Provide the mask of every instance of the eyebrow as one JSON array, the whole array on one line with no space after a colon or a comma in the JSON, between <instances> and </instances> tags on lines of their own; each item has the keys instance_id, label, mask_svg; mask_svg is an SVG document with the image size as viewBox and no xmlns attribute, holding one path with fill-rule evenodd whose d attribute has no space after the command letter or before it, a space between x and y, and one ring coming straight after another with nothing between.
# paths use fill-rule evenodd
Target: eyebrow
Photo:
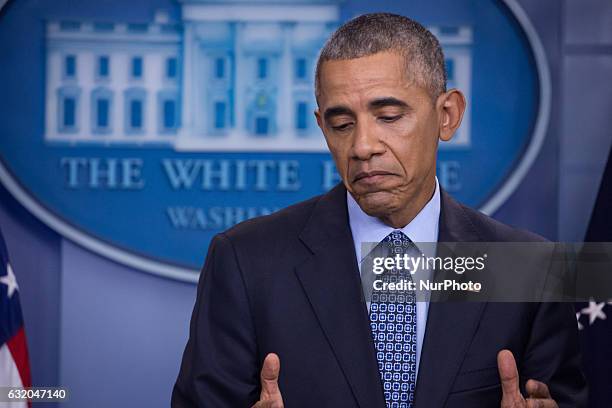
<instances>
[{"instance_id":1,"label":"eyebrow","mask_svg":"<svg viewBox=\"0 0 612 408\"><path fill-rule=\"evenodd\" d=\"M345 106L339 105L341 106L334 106L326 109L324 113L324 117L326 121L336 116L345 115L354 116L354 112L352 110Z\"/></svg>"},{"instance_id":2,"label":"eyebrow","mask_svg":"<svg viewBox=\"0 0 612 408\"><path fill-rule=\"evenodd\" d=\"M389 106L393 106L408 109L412 108L405 102L401 100L394 97L383 97L374 100L368 103L368 107L372 110L381 108Z\"/></svg>"}]
</instances>

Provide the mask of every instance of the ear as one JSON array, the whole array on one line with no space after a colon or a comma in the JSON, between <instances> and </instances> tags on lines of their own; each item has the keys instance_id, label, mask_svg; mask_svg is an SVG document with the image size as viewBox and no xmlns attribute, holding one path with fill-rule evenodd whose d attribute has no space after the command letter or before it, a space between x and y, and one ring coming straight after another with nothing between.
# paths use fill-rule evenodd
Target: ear
<instances>
[{"instance_id":1,"label":"ear","mask_svg":"<svg viewBox=\"0 0 612 408\"><path fill-rule=\"evenodd\" d=\"M440 133L439 138L443 141L449 141L460 126L466 107L466 100L464 95L457 89L452 89L438 96L436 105L438 109L440 120Z\"/></svg>"}]
</instances>

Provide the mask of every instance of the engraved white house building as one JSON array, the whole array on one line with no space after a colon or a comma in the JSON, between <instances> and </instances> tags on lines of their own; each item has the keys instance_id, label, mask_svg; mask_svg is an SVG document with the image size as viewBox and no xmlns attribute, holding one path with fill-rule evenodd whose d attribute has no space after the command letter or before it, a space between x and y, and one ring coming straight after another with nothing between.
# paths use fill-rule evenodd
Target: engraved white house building
<instances>
[{"instance_id":1,"label":"engraved white house building","mask_svg":"<svg viewBox=\"0 0 612 408\"><path fill-rule=\"evenodd\" d=\"M47 142L143 147L168 145L179 151L280 151L326 152L327 148L313 115L316 104L313 91L314 67L318 53L325 40L338 25L340 12L338 1L322 0L256 0L249 2L230 0L180 0L181 21L173 21L166 11L158 10L149 22L120 23L105 21L48 21L46 25L46 77L45 138ZM468 26L453 27L429 27L439 39L445 51L450 87L459 87L470 101L472 29ZM460 131L447 147L468 147L470 143L470 115L467 111Z\"/></svg>"}]
</instances>

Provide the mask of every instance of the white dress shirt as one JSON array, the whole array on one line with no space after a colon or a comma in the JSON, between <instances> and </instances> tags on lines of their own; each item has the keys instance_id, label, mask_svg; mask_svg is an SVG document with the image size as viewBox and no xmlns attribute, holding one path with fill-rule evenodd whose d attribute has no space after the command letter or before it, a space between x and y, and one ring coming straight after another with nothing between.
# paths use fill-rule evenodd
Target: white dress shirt
<instances>
[{"instance_id":1,"label":"white dress shirt","mask_svg":"<svg viewBox=\"0 0 612 408\"><path fill-rule=\"evenodd\" d=\"M380 219L370 216L363 212L352 196L347 191L347 198L349 222L355 247L358 265L361 269L361 262L368 254L361 254L361 244L366 242L373 243L378 243L393 231L397 229L384 224ZM440 198L439 185L437 177L435 191L430 200L409 224L399 229L416 244L426 242L437 242L440 210ZM429 302L419 300L416 304L417 322L417 343L416 370L418 374L421 351L426 325ZM426 256L435 256L432 245L426 248L420 248Z\"/></svg>"}]
</instances>

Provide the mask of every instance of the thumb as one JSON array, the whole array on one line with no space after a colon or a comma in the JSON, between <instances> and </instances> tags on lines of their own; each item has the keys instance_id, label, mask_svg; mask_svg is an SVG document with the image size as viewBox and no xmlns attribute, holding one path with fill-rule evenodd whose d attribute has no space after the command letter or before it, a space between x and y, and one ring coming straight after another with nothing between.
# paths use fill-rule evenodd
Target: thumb
<instances>
[{"instance_id":1,"label":"thumb","mask_svg":"<svg viewBox=\"0 0 612 408\"><path fill-rule=\"evenodd\" d=\"M269 353L264 360L261 372L261 378L262 396L272 397L278 394L280 397L280 391L278 385L278 381L280 369L280 359L275 353Z\"/></svg>"},{"instance_id":2,"label":"thumb","mask_svg":"<svg viewBox=\"0 0 612 408\"><path fill-rule=\"evenodd\" d=\"M502 406L509 404L517 403L523 400L523 398L519 390L519 378L516 363L513 354L508 350L504 349L498 353L497 358L498 369L503 393Z\"/></svg>"}]
</instances>

